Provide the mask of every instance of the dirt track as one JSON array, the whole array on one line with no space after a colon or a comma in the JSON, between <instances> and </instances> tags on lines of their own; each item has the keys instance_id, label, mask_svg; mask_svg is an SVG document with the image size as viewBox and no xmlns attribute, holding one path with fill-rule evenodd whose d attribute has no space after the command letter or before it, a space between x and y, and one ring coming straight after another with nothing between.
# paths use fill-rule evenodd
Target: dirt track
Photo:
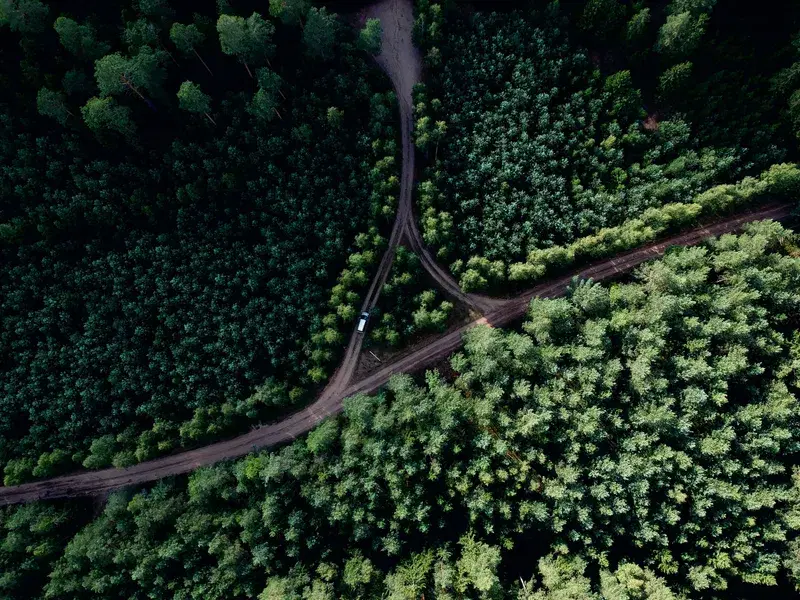
<instances>
[{"instance_id":1,"label":"dirt track","mask_svg":"<svg viewBox=\"0 0 800 600\"><path fill-rule=\"evenodd\" d=\"M397 91L400 109L403 153L403 166L398 211L387 250L365 298L362 311L374 307L390 269L395 249L403 235L407 235L414 250L418 252L426 269L446 292L485 316L445 333L426 346L396 357L393 361L359 381L351 383L364 337L354 330L341 365L314 404L274 424L258 428L238 437L182 453L142 463L129 468L85 472L9 487L0 487L0 505L54 498L92 495L192 471L201 466L246 455L256 449L290 441L310 430L324 419L341 411L343 399L354 394L373 392L383 385L396 373L416 371L434 364L454 351L462 344L463 335L469 328L482 323L502 326L523 316L531 299L535 297L551 298L563 295L573 277L591 278L597 281L613 278L664 252L669 246L694 244L709 237L736 230L744 223L768 218L779 219L788 216L792 209L790 204L776 205L727 219L626 253L537 286L515 298L504 300L462 293L450 275L439 266L424 246L413 216L411 197L413 178L414 152L411 137L411 88L419 78L419 57L411 42L411 0L383 0L369 9L368 16L377 16L384 23L383 52L376 59L391 77Z\"/></svg>"}]
</instances>

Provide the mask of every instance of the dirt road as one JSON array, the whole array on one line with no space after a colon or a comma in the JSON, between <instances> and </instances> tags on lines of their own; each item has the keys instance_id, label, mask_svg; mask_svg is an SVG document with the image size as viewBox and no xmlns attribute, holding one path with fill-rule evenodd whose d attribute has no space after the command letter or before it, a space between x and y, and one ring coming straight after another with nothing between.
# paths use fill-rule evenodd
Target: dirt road
<instances>
[{"instance_id":1,"label":"dirt road","mask_svg":"<svg viewBox=\"0 0 800 600\"><path fill-rule=\"evenodd\" d=\"M739 229L743 223L769 218L780 219L790 214L793 204L775 205L734 217L652 244L595 264L535 287L512 299L504 300L463 293L450 275L438 265L425 247L413 216L411 197L414 169L414 150L411 138L412 128L411 89L420 76L420 57L411 42L411 0L383 0L369 9L367 16L380 18L384 26L383 49L377 60L392 78L399 100L403 154L403 165L398 210L388 246L362 305L362 312L375 306L390 269L397 244L405 234L427 270L446 292L483 316L443 334L427 345L398 356L390 363L359 381L351 383L364 338L354 330L341 365L314 403L277 423L255 429L241 436L193 450L142 463L128 468L85 472L9 487L0 487L0 505L66 497L93 495L128 486L140 484L183 473L223 460L240 457L258 449L290 441L312 429L324 419L341 412L343 399L354 394L375 392L396 373L413 372L432 365L455 351L462 343L464 333L471 327L484 323L501 326L522 317L532 297L552 298L563 295L574 276L601 281L615 277L664 252L669 246L694 244L706 238Z\"/></svg>"},{"instance_id":2,"label":"dirt road","mask_svg":"<svg viewBox=\"0 0 800 600\"><path fill-rule=\"evenodd\" d=\"M399 357L362 380L333 390L334 381L313 404L277 423L257 429L239 437L194 450L150 461L125 469L111 469L82 473L10 487L0 487L0 505L63 497L91 495L131 485L146 483L168 476L189 472L201 466L245 455L256 449L290 441L310 430L324 419L341 411L343 399L354 394L374 392L386 383L391 376L397 373L413 372L432 365L453 352L461 345L464 333L473 326L487 322L495 326L502 326L523 316L532 297L554 298L564 294L573 277L590 278L599 281L613 278L664 252L669 246L694 244L709 237L737 230L745 223L765 219L783 219L794 209L792 203L768 207L727 219L710 226L699 228L604 261L545 283L507 301L481 318L443 334L429 345Z\"/></svg>"}]
</instances>

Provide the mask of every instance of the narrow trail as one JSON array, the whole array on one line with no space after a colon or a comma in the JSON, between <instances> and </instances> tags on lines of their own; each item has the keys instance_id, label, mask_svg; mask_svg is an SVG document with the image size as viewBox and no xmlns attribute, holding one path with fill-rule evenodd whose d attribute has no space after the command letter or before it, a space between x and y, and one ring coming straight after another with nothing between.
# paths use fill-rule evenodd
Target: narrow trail
<instances>
[{"instance_id":1,"label":"narrow trail","mask_svg":"<svg viewBox=\"0 0 800 600\"><path fill-rule=\"evenodd\" d=\"M94 495L133 485L137 485L188 472L219 461L243 456L255 450L290 441L312 429L323 420L340 412L344 398L360 393L371 393L383 386L393 374L413 372L432 365L451 354L461 346L465 332L476 325L488 323L494 326L503 326L523 316L533 297L552 298L563 295L574 277L591 278L597 281L612 279L663 253L670 246L695 244L706 238L737 230L745 223L758 220L787 218L793 210L793 203L779 204L754 210L650 244L541 284L513 298L505 300L463 293L450 275L438 265L425 246L414 219L411 198L414 168L414 147L411 139L412 127L411 89L420 76L420 57L411 42L412 13L410 0L382 0L368 10L367 16L380 18L384 26L383 49L377 60L390 76L397 92L401 119L403 163L398 211L387 248L364 300L362 311L375 307L392 264L395 249L405 235L427 271L446 292L478 313L475 320L446 332L424 347L408 351L357 382L352 382L364 337L354 330L341 365L314 403L276 423L254 429L240 436L192 450L142 463L128 468L83 472L15 486L0 487L0 506L46 499Z\"/></svg>"}]
</instances>

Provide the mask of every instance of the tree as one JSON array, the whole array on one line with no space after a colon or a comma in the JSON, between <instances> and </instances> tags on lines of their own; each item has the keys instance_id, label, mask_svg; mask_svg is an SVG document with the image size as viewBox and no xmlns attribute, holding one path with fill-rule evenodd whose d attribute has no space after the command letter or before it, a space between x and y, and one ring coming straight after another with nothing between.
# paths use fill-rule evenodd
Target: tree
<instances>
[{"instance_id":1,"label":"tree","mask_svg":"<svg viewBox=\"0 0 800 600\"><path fill-rule=\"evenodd\" d=\"M54 23L54 28L58 35L61 43L69 52L80 58L93 61L108 52L109 48L108 44L97 40L94 28L89 24L80 24L72 19L63 16L59 16Z\"/></svg>"},{"instance_id":2,"label":"tree","mask_svg":"<svg viewBox=\"0 0 800 600\"><path fill-rule=\"evenodd\" d=\"M303 40L305 44L307 55L325 60L332 57L337 28L336 14L328 14L326 7L319 8L313 7L308 12L307 20L303 32Z\"/></svg>"},{"instance_id":3,"label":"tree","mask_svg":"<svg viewBox=\"0 0 800 600\"><path fill-rule=\"evenodd\" d=\"M277 108L278 104L278 96L282 82L280 77L275 73L266 68L261 68L257 70L256 74L259 87L247 109L249 113L258 118L267 121L272 120L273 114L282 118Z\"/></svg>"},{"instance_id":4,"label":"tree","mask_svg":"<svg viewBox=\"0 0 800 600\"><path fill-rule=\"evenodd\" d=\"M269 0L269 12L271 16L279 18L285 23L290 24L301 23L309 10L311 4L311 0Z\"/></svg>"},{"instance_id":5,"label":"tree","mask_svg":"<svg viewBox=\"0 0 800 600\"><path fill-rule=\"evenodd\" d=\"M607 77L605 81L604 88L611 98L612 106L609 112L612 117L626 123L635 120L643 114L641 93L638 89L634 87L630 71L625 70L613 74Z\"/></svg>"},{"instance_id":6,"label":"tree","mask_svg":"<svg viewBox=\"0 0 800 600\"><path fill-rule=\"evenodd\" d=\"M697 15L687 12L668 15L665 25L661 27L655 49L659 52L675 59L686 57L696 49L705 31L708 15L704 13Z\"/></svg>"},{"instance_id":7,"label":"tree","mask_svg":"<svg viewBox=\"0 0 800 600\"><path fill-rule=\"evenodd\" d=\"M657 90L658 95L661 100L668 102L678 97L687 87L691 78L693 66L691 62L687 61L672 66L663 73L659 78L659 82Z\"/></svg>"},{"instance_id":8,"label":"tree","mask_svg":"<svg viewBox=\"0 0 800 600\"><path fill-rule=\"evenodd\" d=\"M49 9L39 0L0 0L0 25L7 24L12 31L26 34L42 32L45 28L46 19Z\"/></svg>"},{"instance_id":9,"label":"tree","mask_svg":"<svg viewBox=\"0 0 800 600\"><path fill-rule=\"evenodd\" d=\"M580 27L585 30L593 33L601 38L605 38L615 34L622 24L625 16L625 6L617 0L588 0L585 6L580 19Z\"/></svg>"},{"instance_id":10,"label":"tree","mask_svg":"<svg viewBox=\"0 0 800 600\"><path fill-rule=\"evenodd\" d=\"M358 44L361 49L371 54L378 54L381 49L382 26L380 20L375 18L367 19L364 27L359 34Z\"/></svg>"},{"instance_id":11,"label":"tree","mask_svg":"<svg viewBox=\"0 0 800 600\"><path fill-rule=\"evenodd\" d=\"M65 125L69 117L74 115L67 109L66 99L62 93L50 90L46 88L41 88L37 95L37 109L40 114L54 119L62 125Z\"/></svg>"},{"instance_id":12,"label":"tree","mask_svg":"<svg viewBox=\"0 0 800 600\"><path fill-rule=\"evenodd\" d=\"M217 25L222 51L226 54L236 56L245 67L249 75L253 77L248 63L257 65L268 59L273 49L270 40L274 32L274 27L269 21L265 21L258 13L254 12L251 16L246 19L238 16L233 16L224 14L219 17Z\"/></svg>"},{"instance_id":13,"label":"tree","mask_svg":"<svg viewBox=\"0 0 800 600\"><path fill-rule=\"evenodd\" d=\"M95 78L101 94L106 95L118 94L128 90L132 91L150 106L150 102L143 95L139 89L143 89L153 94L160 94L160 87L165 75L164 71L159 65L156 57L150 47L143 47L135 57L129 58L117 52L103 57L95 62Z\"/></svg>"},{"instance_id":14,"label":"tree","mask_svg":"<svg viewBox=\"0 0 800 600\"><path fill-rule=\"evenodd\" d=\"M217 124L210 115L210 97L202 91L198 85L190 81L184 81L181 85L177 94L180 108L192 113L203 114L215 125Z\"/></svg>"},{"instance_id":15,"label":"tree","mask_svg":"<svg viewBox=\"0 0 800 600\"><path fill-rule=\"evenodd\" d=\"M637 10L627 23L625 34L626 39L629 43L633 43L642 39L647 31L651 20L651 15L650 8L642 8Z\"/></svg>"},{"instance_id":16,"label":"tree","mask_svg":"<svg viewBox=\"0 0 800 600\"><path fill-rule=\"evenodd\" d=\"M128 138L132 138L135 133L135 127L131 119L129 108L117 105L116 101L112 98L91 98L81 110L83 118L88 127L97 134L107 130L114 131Z\"/></svg>"},{"instance_id":17,"label":"tree","mask_svg":"<svg viewBox=\"0 0 800 600\"><path fill-rule=\"evenodd\" d=\"M204 34L193 24L186 25L179 23L174 23L170 30L170 38L180 53L185 55L194 54L196 58L200 61L209 73L214 76L210 68L199 54L196 48L204 42L205 38Z\"/></svg>"},{"instance_id":18,"label":"tree","mask_svg":"<svg viewBox=\"0 0 800 600\"><path fill-rule=\"evenodd\" d=\"M329 107L327 111L327 121L330 126L334 129L340 129L344 120L344 111L335 107Z\"/></svg>"},{"instance_id":19,"label":"tree","mask_svg":"<svg viewBox=\"0 0 800 600\"><path fill-rule=\"evenodd\" d=\"M621 563L613 574L607 571L601 571L600 577L601 583L600 588L603 600L677 600L673 592L669 589L664 580L658 577L651 571L631 563Z\"/></svg>"}]
</instances>

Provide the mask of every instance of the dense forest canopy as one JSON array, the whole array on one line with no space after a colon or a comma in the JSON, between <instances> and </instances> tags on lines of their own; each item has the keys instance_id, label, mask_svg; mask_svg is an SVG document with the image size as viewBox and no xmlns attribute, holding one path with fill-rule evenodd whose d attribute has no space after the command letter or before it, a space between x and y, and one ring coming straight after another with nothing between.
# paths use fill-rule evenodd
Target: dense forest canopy
<instances>
[{"instance_id":1,"label":"dense forest canopy","mask_svg":"<svg viewBox=\"0 0 800 600\"><path fill-rule=\"evenodd\" d=\"M380 392L347 398L341 413L285 446L98 498L0 507L0 599L517 600L748 600L796 597L800 584L800 240L786 225L764 220L692 248L673 248L624 279L603 285L575 278L562 298L532 300L523 321L506 331L484 325L467 330L462 349L425 375L396 374ZM381 21L335 11L365 4L303 0L126 0L119 2L0 0L0 460L6 486L76 468L124 467L280 417L327 380L385 248L400 189L399 102L373 60L383 34ZM614 254L700 220L760 203L796 201L800 194L797 142L800 131L800 13L795 2L772 9L744 0L575 0L494 3L416 0L414 37L425 59L424 80L413 92L414 142L421 158L416 207L424 240L469 290L525 284L573 264ZM467 311L430 285L418 256L400 244L365 338L365 347L395 348L418 334L441 332Z\"/></svg>"},{"instance_id":2,"label":"dense forest canopy","mask_svg":"<svg viewBox=\"0 0 800 600\"><path fill-rule=\"evenodd\" d=\"M64 543L63 506L46 504L4 510L0 565L27 565L1 581L8 595L35 579L45 598L237 598L284 599L383 598L673 599L738 598L774 597L800 582L800 470L796 468L800 439L800 261L797 236L770 221L699 247L673 250L663 259L641 267L632 282L604 286L576 280L565 299L534 301L520 332L477 327L468 334L465 348L451 359L452 380L430 371L422 381L398 375L381 394L347 399L343 418L328 421L291 446L196 472L186 480L166 481L146 490L114 493L102 514L75 534L63 550L40 556L15 541L21 529L41 522L36 539L49 547Z\"/></svg>"},{"instance_id":3,"label":"dense forest canopy","mask_svg":"<svg viewBox=\"0 0 800 600\"><path fill-rule=\"evenodd\" d=\"M326 326L349 330L353 323L343 317L322 325L336 277L357 249L356 235L386 229L396 173L396 109L389 83L359 44L357 32L325 10L300 1L261 3L135 1L97 3L8 0L0 4L0 320L0 463L27 456L5 473L12 481L84 461L92 439L105 436L89 466L130 463L218 432L219 407L259 396L241 409L252 417L261 410L298 401L336 360L337 345L312 355L312 336ZM195 418L193 425L179 432L180 423Z\"/></svg>"},{"instance_id":4,"label":"dense forest canopy","mask_svg":"<svg viewBox=\"0 0 800 600\"><path fill-rule=\"evenodd\" d=\"M797 141L787 125L796 114L793 91L800 87L797 65L800 16L796 3L783 3L783 8L766 11L751 3L680 0L664 3L605 0L553 3L501 3L502 10L467 11L450 2L419 0L415 36L425 52L425 85L419 87L415 98L416 144L427 158L427 170L418 191L424 236L469 290L505 281L510 263L524 261L531 251L565 244L636 217L653 207L690 202L695 195L717 184L730 183L796 156Z\"/></svg>"}]
</instances>

